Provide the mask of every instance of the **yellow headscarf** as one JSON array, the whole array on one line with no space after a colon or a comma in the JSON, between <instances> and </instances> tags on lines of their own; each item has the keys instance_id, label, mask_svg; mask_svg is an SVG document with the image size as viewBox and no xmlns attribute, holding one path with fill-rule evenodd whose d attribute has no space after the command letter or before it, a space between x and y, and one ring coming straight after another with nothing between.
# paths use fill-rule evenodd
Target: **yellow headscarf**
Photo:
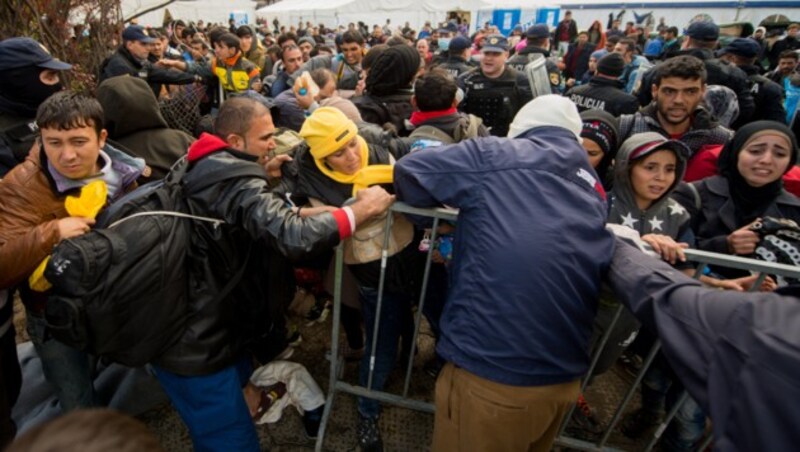
<instances>
[{"instance_id":1,"label":"yellow headscarf","mask_svg":"<svg viewBox=\"0 0 800 452\"><path fill-rule=\"evenodd\" d=\"M393 170L392 165L369 165L369 148L365 140L357 134L357 126L339 110L332 107L320 107L312 115L306 119L300 131L300 135L305 139L309 146L317 168L326 176L340 183L353 185L353 196L359 191L372 185L389 183L393 183ZM324 160L328 156L336 152L347 144L355 137L359 144L361 156L361 167L356 173L349 175L331 169Z\"/></svg>"}]
</instances>

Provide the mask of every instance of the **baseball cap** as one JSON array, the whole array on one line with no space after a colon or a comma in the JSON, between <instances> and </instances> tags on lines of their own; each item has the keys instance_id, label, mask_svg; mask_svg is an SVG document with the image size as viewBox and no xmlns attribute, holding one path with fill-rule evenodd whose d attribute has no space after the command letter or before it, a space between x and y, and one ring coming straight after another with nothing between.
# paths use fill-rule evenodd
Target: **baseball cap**
<instances>
[{"instance_id":1,"label":"baseball cap","mask_svg":"<svg viewBox=\"0 0 800 452\"><path fill-rule=\"evenodd\" d=\"M757 56L761 50L759 45L755 40L748 38L736 38L726 46L720 50L719 55L731 54L747 58L752 58Z\"/></svg>"},{"instance_id":2,"label":"baseball cap","mask_svg":"<svg viewBox=\"0 0 800 452\"><path fill-rule=\"evenodd\" d=\"M450 51L460 52L471 47L471 42L466 37L462 36L458 36L453 38L450 43L448 47Z\"/></svg>"},{"instance_id":3,"label":"baseball cap","mask_svg":"<svg viewBox=\"0 0 800 452\"><path fill-rule=\"evenodd\" d=\"M492 52L503 52L508 50L508 42L504 35L498 34L493 34L486 37L484 44L481 50L483 52L491 51Z\"/></svg>"},{"instance_id":4,"label":"baseball cap","mask_svg":"<svg viewBox=\"0 0 800 452\"><path fill-rule=\"evenodd\" d=\"M657 150L672 150L680 159L687 159L690 153L688 147L681 141L669 139L655 132L646 132L633 135L622 144L619 151L622 156L627 152L629 161L637 160L642 158Z\"/></svg>"},{"instance_id":5,"label":"baseball cap","mask_svg":"<svg viewBox=\"0 0 800 452\"><path fill-rule=\"evenodd\" d=\"M685 34L693 39L701 41L716 41L719 37L719 27L712 22L693 22L688 28Z\"/></svg>"},{"instance_id":6,"label":"baseball cap","mask_svg":"<svg viewBox=\"0 0 800 452\"><path fill-rule=\"evenodd\" d=\"M545 38L550 36L549 27L545 24L535 24L527 29L526 34L526 38L537 39Z\"/></svg>"},{"instance_id":7,"label":"baseball cap","mask_svg":"<svg viewBox=\"0 0 800 452\"><path fill-rule=\"evenodd\" d=\"M0 41L0 70L14 69L29 66L37 66L43 68L55 70L69 70L73 66L63 62L53 57L43 45L33 39L25 37L15 37Z\"/></svg>"},{"instance_id":8,"label":"baseball cap","mask_svg":"<svg viewBox=\"0 0 800 452\"><path fill-rule=\"evenodd\" d=\"M122 33L122 39L125 41L138 41L147 44L154 42L155 40L144 33L143 27L135 25L131 25L126 28Z\"/></svg>"}]
</instances>

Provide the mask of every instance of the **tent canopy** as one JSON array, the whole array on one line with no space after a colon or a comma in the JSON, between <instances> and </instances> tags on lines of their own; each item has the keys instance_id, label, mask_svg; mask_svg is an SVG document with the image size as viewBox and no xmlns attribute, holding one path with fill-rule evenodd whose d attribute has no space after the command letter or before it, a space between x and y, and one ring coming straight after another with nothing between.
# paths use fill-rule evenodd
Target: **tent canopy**
<instances>
[{"instance_id":1,"label":"tent canopy","mask_svg":"<svg viewBox=\"0 0 800 452\"><path fill-rule=\"evenodd\" d=\"M213 22L227 24L230 14L236 11L246 13L250 22L255 22L255 2L251 0L178 0L152 12L147 13L137 19L141 25L156 26L161 26L164 16L165 9L169 10L173 18L196 22L202 20L208 23ZM127 19L137 13L158 5L164 3L164 0L122 0L121 7L123 18ZM291 4L291 0L285 1Z\"/></svg>"}]
</instances>

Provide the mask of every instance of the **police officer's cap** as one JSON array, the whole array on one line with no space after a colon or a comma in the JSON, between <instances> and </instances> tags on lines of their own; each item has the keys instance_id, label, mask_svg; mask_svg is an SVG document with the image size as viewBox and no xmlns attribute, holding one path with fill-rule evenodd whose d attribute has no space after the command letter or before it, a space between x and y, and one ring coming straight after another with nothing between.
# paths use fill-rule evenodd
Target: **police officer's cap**
<instances>
[{"instance_id":1,"label":"police officer's cap","mask_svg":"<svg viewBox=\"0 0 800 452\"><path fill-rule=\"evenodd\" d=\"M719 33L720 31L718 26L712 22L703 21L699 21L691 24L686 31L686 35L693 39L700 41L716 41L719 37Z\"/></svg>"},{"instance_id":2,"label":"police officer's cap","mask_svg":"<svg viewBox=\"0 0 800 452\"><path fill-rule=\"evenodd\" d=\"M539 39L546 38L550 36L550 32L548 26L545 24L536 24L528 28L526 32L526 38L533 39Z\"/></svg>"},{"instance_id":3,"label":"police officer's cap","mask_svg":"<svg viewBox=\"0 0 800 452\"><path fill-rule=\"evenodd\" d=\"M508 42L505 36L498 34L493 34L486 37L484 44L481 51L486 52L503 52L508 50Z\"/></svg>"},{"instance_id":4,"label":"police officer's cap","mask_svg":"<svg viewBox=\"0 0 800 452\"><path fill-rule=\"evenodd\" d=\"M0 70L14 69L29 66L37 66L43 68L55 70L70 70L72 66L53 57L42 44L30 38L24 37L15 37L0 41Z\"/></svg>"},{"instance_id":5,"label":"police officer's cap","mask_svg":"<svg viewBox=\"0 0 800 452\"><path fill-rule=\"evenodd\" d=\"M751 58L755 57L759 54L761 49L759 44L755 40L748 38L737 38L732 41L719 52L720 55L729 54L740 56L746 58Z\"/></svg>"},{"instance_id":6,"label":"police officer's cap","mask_svg":"<svg viewBox=\"0 0 800 452\"><path fill-rule=\"evenodd\" d=\"M123 32L122 37L123 41L138 41L147 44L154 42L156 39L152 38L145 34L143 27L135 25L128 26Z\"/></svg>"}]
</instances>

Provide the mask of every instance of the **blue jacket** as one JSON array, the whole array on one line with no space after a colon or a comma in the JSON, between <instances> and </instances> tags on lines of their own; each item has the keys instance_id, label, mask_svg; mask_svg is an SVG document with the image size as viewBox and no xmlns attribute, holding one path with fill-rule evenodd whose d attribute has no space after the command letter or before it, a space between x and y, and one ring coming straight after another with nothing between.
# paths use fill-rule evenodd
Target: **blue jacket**
<instances>
[{"instance_id":1,"label":"blue jacket","mask_svg":"<svg viewBox=\"0 0 800 452\"><path fill-rule=\"evenodd\" d=\"M657 333L664 354L690 395L712 419L715 451L782 451L795 450L800 439L800 430L796 428L800 413L800 384L800 291L797 286L782 289L783 293L748 293L707 289L698 282L669 267L666 263L644 255L637 249L625 243L617 243L607 281L620 299L643 324L645 328Z\"/></svg>"},{"instance_id":2,"label":"blue jacket","mask_svg":"<svg viewBox=\"0 0 800 452\"><path fill-rule=\"evenodd\" d=\"M456 144L409 154L396 163L394 180L397 198L414 206L428 207L444 204L460 209L454 242L452 284L441 322L442 334L436 349L443 358L481 377L503 384L522 386L540 386L572 381L583 375L588 367L587 347L602 277L613 253L614 238L603 228L607 211L603 190L574 135L565 129L553 127L535 128L514 139L492 137L469 140Z\"/></svg>"}]
</instances>

